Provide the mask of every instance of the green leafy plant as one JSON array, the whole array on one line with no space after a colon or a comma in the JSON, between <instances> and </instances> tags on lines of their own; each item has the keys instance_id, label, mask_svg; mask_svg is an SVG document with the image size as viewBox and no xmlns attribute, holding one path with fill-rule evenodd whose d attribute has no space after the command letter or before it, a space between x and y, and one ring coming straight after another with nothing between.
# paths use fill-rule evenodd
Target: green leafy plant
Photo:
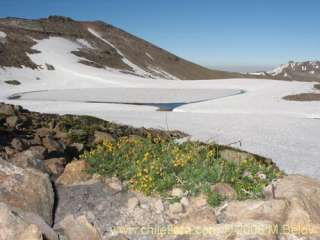
<instances>
[{"instance_id":1,"label":"green leafy plant","mask_svg":"<svg viewBox=\"0 0 320 240\"><path fill-rule=\"evenodd\" d=\"M143 137L133 138L124 137L114 141L105 142L89 152L84 153L81 157L88 162L90 167L89 172L109 176L115 176L129 183L129 187L135 190L140 191L148 195L153 194L159 194L165 197L173 187L179 187L192 196L202 193L206 194L208 198L208 203L213 206L217 206L224 200L222 196L210 190L210 185L221 182L230 184L236 192L238 199L258 198L262 197L262 189L273 180L283 174L270 164L264 163L253 158L238 162L230 161L220 158L215 144L205 144L193 141L189 141L179 144L172 140L166 140L150 137Z\"/></svg>"}]
</instances>

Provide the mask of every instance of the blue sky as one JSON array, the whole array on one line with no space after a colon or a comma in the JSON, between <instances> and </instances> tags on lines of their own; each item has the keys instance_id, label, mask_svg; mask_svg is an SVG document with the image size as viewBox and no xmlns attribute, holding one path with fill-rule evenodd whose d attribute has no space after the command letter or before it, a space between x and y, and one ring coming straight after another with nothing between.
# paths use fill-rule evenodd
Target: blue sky
<instances>
[{"instance_id":1,"label":"blue sky","mask_svg":"<svg viewBox=\"0 0 320 240\"><path fill-rule=\"evenodd\" d=\"M301 1L295 0L183 0L92 0L88 1L82 0L55 0L51 1L37 0L0 0L0 17L10 16L30 18L39 18L54 14L69 16L78 20L103 20L147 40L178 55L201 64L221 68L265 68L292 60L311 60L320 59L320 31L318 30L320 23L319 11L320 7L320 0L314 0Z\"/></svg>"}]
</instances>

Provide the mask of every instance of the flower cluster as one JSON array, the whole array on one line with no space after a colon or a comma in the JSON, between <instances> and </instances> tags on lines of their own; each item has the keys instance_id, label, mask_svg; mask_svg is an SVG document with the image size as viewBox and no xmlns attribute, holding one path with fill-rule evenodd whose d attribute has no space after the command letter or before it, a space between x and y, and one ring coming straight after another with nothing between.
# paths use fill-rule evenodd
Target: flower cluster
<instances>
[{"instance_id":1,"label":"flower cluster","mask_svg":"<svg viewBox=\"0 0 320 240\"><path fill-rule=\"evenodd\" d=\"M122 180L127 181L132 189L148 194L156 193L165 194L169 192L173 187L179 187L191 194L195 194L202 192L219 200L219 198L205 189L212 184L219 182L229 183L236 191L239 199L254 198L261 196L263 187L275 178L279 176L279 171L275 169L270 165L262 163L255 159L247 159L237 163L220 158L215 145L189 141L180 144L170 140L166 140L159 138L131 136L132 137L124 137L114 141L106 141L99 145L91 151L83 154L82 157L89 163L91 172L103 175L116 176Z\"/></svg>"}]
</instances>

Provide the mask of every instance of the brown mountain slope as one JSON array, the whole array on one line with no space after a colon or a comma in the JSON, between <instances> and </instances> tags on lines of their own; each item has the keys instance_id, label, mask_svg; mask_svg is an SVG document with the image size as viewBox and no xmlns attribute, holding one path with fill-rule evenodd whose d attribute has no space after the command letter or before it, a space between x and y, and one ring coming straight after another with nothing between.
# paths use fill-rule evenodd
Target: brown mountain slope
<instances>
[{"instance_id":1,"label":"brown mountain slope","mask_svg":"<svg viewBox=\"0 0 320 240\"><path fill-rule=\"evenodd\" d=\"M0 36L0 67L7 67L11 66L18 67L26 66L32 68L39 67L29 59L28 55L36 52L32 48L37 40L55 36L62 37L74 41L84 40L83 47L77 51L72 53L82 58L79 64L84 64L99 68L103 68L107 67L116 68L128 73L139 75L124 59L126 59L147 73L144 77L160 77L170 79L176 78L181 79L211 79L224 78L247 77L249 76L238 73L233 73L208 69L183 59L126 32L110 25L99 21L91 22L83 22L75 21L69 18L56 16L52 16L46 19L32 20L13 18L0 19L0 32L5 33L6 37ZM92 31L98 34L101 38L94 35Z\"/></svg>"}]
</instances>

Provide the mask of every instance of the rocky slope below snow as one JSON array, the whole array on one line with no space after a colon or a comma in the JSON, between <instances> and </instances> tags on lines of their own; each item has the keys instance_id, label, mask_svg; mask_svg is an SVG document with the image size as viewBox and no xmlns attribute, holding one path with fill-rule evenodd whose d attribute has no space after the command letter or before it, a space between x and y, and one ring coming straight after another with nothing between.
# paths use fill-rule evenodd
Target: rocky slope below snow
<instances>
[{"instance_id":1,"label":"rocky slope below snow","mask_svg":"<svg viewBox=\"0 0 320 240\"><path fill-rule=\"evenodd\" d=\"M0 104L0 240L54 240L65 239L69 240L140 239L240 239L244 240L255 239L267 240L272 239L318 239L319 235L320 214L319 210L320 182L310 178L294 175L286 176L268 186L264 191L265 199L240 201L228 197L221 207L213 208L208 205L207 200L203 195L192 197L178 188L172 190L171 195L182 197L180 201L171 202L158 196L145 196L135 191L128 190L125 183L114 177L110 178L97 175L90 175L86 172L87 166L86 162L80 160L67 163L85 149L102 140L108 141L127 135L143 136L154 134L163 137L182 137L182 133L131 128L88 117L48 115L28 111L18 106ZM226 159L232 161L244 153L234 150L225 155ZM226 194L231 193L227 184L220 184L219 193ZM250 157L249 152L242 156Z\"/></svg>"}]
</instances>

